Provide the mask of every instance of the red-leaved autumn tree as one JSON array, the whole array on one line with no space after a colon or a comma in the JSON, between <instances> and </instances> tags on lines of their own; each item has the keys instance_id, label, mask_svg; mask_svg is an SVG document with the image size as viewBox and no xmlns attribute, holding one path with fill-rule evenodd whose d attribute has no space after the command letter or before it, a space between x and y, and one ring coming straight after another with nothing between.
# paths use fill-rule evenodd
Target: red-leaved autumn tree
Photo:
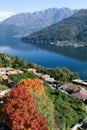
<instances>
[{"instance_id":1,"label":"red-leaved autumn tree","mask_svg":"<svg viewBox=\"0 0 87 130\"><path fill-rule=\"evenodd\" d=\"M43 93L45 93L44 85L43 85L42 81L37 78L32 79L28 78L26 79L21 79L19 83L19 85L22 85L28 89L32 89L36 91L37 90L39 90Z\"/></svg>"},{"instance_id":2,"label":"red-leaved autumn tree","mask_svg":"<svg viewBox=\"0 0 87 130\"><path fill-rule=\"evenodd\" d=\"M7 94L4 98L4 103L3 108L0 114L3 121L13 130L48 130L47 126L46 125L46 119L39 114L36 106L35 105L34 99L32 95L30 95L25 87L19 85L19 86L15 87L17 88L12 88L12 89L9 94Z\"/></svg>"}]
</instances>

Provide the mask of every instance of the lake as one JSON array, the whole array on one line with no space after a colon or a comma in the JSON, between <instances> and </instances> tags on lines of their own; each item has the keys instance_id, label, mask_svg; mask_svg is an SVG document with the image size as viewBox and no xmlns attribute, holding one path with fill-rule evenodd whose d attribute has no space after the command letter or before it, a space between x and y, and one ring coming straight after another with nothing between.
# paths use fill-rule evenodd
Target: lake
<instances>
[{"instance_id":1,"label":"lake","mask_svg":"<svg viewBox=\"0 0 87 130\"><path fill-rule=\"evenodd\" d=\"M61 47L49 46L43 45L45 46L37 46L25 43L24 43L18 38L4 37L0 37L0 51L5 53L10 54L14 56L18 56L24 59L26 59L31 62L33 62L39 65L41 65L45 67L66 67L70 69L71 71L79 73L80 77L85 80L87 80L87 47L80 48L66 47Z\"/></svg>"}]
</instances>

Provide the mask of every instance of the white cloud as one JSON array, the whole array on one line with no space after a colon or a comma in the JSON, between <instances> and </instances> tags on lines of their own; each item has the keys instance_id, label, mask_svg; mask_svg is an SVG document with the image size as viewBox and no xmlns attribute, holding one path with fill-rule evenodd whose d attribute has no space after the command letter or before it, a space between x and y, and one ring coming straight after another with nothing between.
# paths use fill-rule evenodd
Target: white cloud
<instances>
[{"instance_id":1,"label":"white cloud","mask_svg":"<svg viewBox=\"0 0 87 130\"><path fill-rule=\"evenodd\" d=\"M12 12L0 11L0 21L2 21L9 17L13 15L13 13Z\"/></svg>"}]
</instances>

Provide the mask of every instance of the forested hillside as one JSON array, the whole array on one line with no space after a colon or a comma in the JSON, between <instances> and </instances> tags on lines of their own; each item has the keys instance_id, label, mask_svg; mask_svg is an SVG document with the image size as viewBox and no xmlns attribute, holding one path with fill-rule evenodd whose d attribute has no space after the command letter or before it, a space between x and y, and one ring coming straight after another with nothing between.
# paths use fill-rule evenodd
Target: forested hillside
<instances>
[{"instance_id":1,"label":"forested hillside","mask_svg":"<svg viewBox=\"0 0 87 130\"><path fill-rule=\"evenodd\" d=\"M71 43L82 42L80 43L85 42L86 45L87 39L87 32L86 34L87 30L87 10L85 9L86 10L81 10L75 14L70 17L65 19L62 21L58 23L48 27L38 32L32 34L23 38L24 41L35 43L35 42L38 43L50 43L55 42L56 45L56 42L60 42L61 45L61 41L62 41L68 44L71 42Z\"/></svg>"}]
</instances>

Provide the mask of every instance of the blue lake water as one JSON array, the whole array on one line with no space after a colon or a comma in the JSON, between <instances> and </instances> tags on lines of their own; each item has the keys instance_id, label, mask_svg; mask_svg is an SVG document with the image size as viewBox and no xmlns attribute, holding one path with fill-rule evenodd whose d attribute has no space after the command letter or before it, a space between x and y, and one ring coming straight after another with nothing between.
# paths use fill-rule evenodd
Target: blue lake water
<instances>
[{"instance_id":1,"label":"blue lake water","mask_svg":"<svg viewBox=\"0 0 87 130\"><path fill-rule=\"evenodd\" d=\"M52 49L48 49L45 47L44 49L39 47L35 47L34 45L28 44L21 42L19 38L1 37L0 38L0 51L9 54L16 56L18 56L22 58L26 59L31 62L33 62L40 65L47 67L66 67L70 69L70 70L74 72L78 72L79 73L81 78L87 80L87 47L86 47L82 49L78 48L80 49L68 48L63 48L59 47L58 50L56 47L56 50L51 48Z\"/></svg>"}]
</instances>

